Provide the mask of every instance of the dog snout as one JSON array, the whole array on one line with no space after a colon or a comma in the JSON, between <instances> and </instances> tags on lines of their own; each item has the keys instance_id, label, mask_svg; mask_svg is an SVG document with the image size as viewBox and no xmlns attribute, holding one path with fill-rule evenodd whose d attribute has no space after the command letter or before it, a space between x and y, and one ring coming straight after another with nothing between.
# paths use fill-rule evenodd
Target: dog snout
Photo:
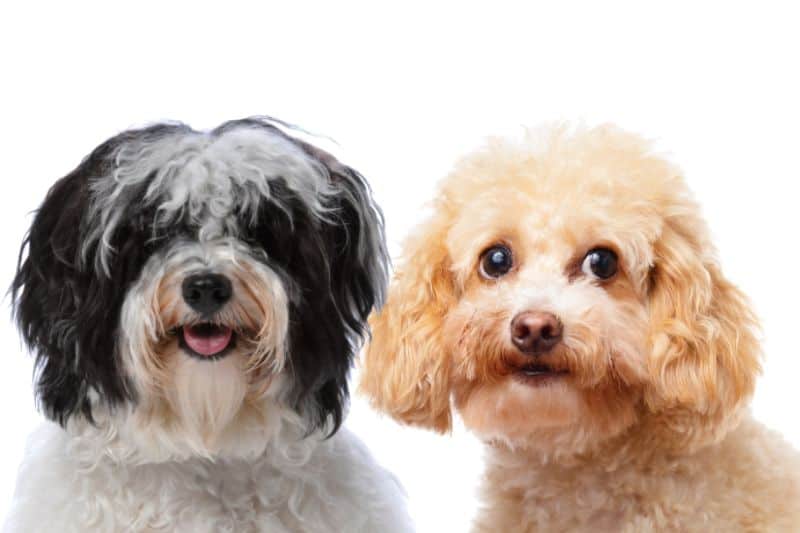
<instances>
[{"instance_id":1,"label":"dog snout","mask_svg":"<svg viewBox=\"0 0 800 533\"><path fill-rule=\"evenodd\" d=\"M548 352L562 340L563 327L559 319L551 313L536 311L526 311L518 314L513 318L510 326L512 342L521 352L534 355Z\"/></svg>"},{"instance_id":2,"label":"dog snout","mask_svg":"<svg viewBox=\"0 0 800 533\"><path fill-rule=\"evenodd\" d=\"M229 279L223 275L211 273L191 275L185 279L182 285L182 291L183 297L187 304L196 311L204 315L210 315L222 308L232 295L232 285Z\"/></svg>"}]
</instances>

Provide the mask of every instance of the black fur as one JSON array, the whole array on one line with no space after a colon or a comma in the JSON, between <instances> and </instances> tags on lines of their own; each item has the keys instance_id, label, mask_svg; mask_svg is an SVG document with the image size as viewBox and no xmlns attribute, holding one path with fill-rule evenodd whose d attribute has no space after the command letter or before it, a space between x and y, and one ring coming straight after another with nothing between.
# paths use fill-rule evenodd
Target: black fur
<instances>
[{"instance_id":1,"label":"black fur","mask_svg":"<svg viewBox=\"0 0 800 533\"><path fill-rule=\"evenodd\" d=\"M127 193L123 223L110 239L114 252L109 260L109 275L96 269L99 242L92 245L82 259L81 249L97 220L89 220L93 181L111 179L114 152L122 143L143 137L155 140L163 136L194 132L182 124L163 124L122 133L96 148L74 171L56 183L46 197L23 244L12 290L15 316L24 339L36 356L38 401L48 416L62 424L77 412L91 419L90 388L110 407L136 399L121 370L116 350L120 312L127 293L150 256L177 238L196 237L196 229L183 220L158 229L156 206L141 201L148 182ZM289 371L294 379L288 402L310 420L311 428L331 424L332 431L339 427L348 396L347 373L365 332L366 316L382 299L386 282L387 256L384 243L382 218L361 175L322 151L282 132L271 119L253 118L226 123L210 133L218 136L236 127L262 128L291 140L328 172L335 194L326 200L333 212L321 220L279 179L270 183L272 199L261 203L255 225L250 216L241 216L239 237L252 246L266 250L272 266L281 273L290 289Z\"/></svg>"},{"instance_id":2,"label":"black fur","mask_svg":"<svg viewBox=\"0 0 800 533\"><path fill-rule=\"evenodd\" d=\"M273 184L272 193L279 201L280 209L274 204L265 204L250 234L290 278L295 289L290 311L290 367L295 379L291 400L295 408L301 410L310 400L317 412L304 413L312 418L316 427L331 419L334 431L342 422L343 410L348 397L347 375L366 331L366 319L372 309L382 303L385 289L388 263L381 213L374 203L367 183L357 171L342 164L326 151L288 136L268 122L258 119L245 119L224 124L216 132L242 126L266 128L295 142L311 157L325 168L337 192L333 200L333 220L329 223L318 220L287 187L279 182ZM285 232L287 227L293 227L292 233Z\"/></svg>"},{"instance_id":3,"label":"black fur","mask_svg":"<svg viewBox=\"0 0 800 533\"><path fill-rule=\"evenodd\" d=\"M171 130L173 126L156 126L145 130L125 132L100 145L72 172L54 184L37 213L21 248L17 272L11 288L15 316L25 342L35 354L37 375L36 392L38 401L47 416L63 424L73 413L80 412L91 420L90 389L95 389L101 400L111 407L131 397L116 356L117 330L121 306L129 287L137 278L152 249L145 228L132 224L121 229L112 241L117 252L109 277L94 270L95 261L82 261L80 253L88 227L87 215L90 202L90 186L93 180L107 179L111 168L110 157L119 144L137 135L157 136ZM143 218L138 212L133 220Z\"/></svg>"}]
</instances>

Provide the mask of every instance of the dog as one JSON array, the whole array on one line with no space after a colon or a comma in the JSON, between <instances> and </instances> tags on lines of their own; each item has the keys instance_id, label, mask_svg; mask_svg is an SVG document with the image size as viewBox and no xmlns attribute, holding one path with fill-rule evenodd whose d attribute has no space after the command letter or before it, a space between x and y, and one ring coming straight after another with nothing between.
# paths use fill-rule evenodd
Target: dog
<instances>
[{"instance_id":1,"label":"dog","mask_svg":"<svg viewBox=\"0 0 800 533\"><path fill-rule=\"evenodd\" d=\"M404 493L393 476L377 464L359 439L340 427L347 408L349 368L365 334L369 310L382 302L388 275L382 216L362 175L301 138L298 129L265 116L229 121L210 131L197 131L184 124L166 122L126 131L104 142L50 189L24 241L12 290L14 314L26 344L35 355L36 400L50 421L32 436L20 472L6 532L162 532L410 531Z\"/></svg>"},{"instance_id":2,"label":"dog","mask_svg":"<svg viewBox=\"0 0 800 533\"><path fill-rule=\"evenodd\" d=\"M745 296L723 276L707 228L678 168L654 152L649 142L609 125L578 128L560 124L529 132L522 140L492 139L485 147L461 160L441 185L427 221L408 238L384 308L371 318L373 334L364 357L361 387L376 407L403 422L447 432L452 424L451 403L468 428L486 443L487 461L475 531L636 531L800 531L800 455L779 436L753 420L747 408L761 364L757 320Z\"/></svg>"}]
</instances>

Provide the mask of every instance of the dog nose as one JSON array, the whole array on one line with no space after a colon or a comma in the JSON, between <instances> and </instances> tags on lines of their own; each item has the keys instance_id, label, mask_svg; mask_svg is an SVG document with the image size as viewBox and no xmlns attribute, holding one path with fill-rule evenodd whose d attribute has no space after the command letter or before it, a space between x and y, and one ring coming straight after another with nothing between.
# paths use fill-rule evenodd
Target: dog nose
<instances>
[{"instance_id":1,"label":"dog nose","mask_svg":"<svg viewBox=\"0 0 800 533\"><path fill-rule=\"evenodd\" d=\"M516 315L511 322L511 335L513 344L522 352L530 354L540 354L548 352L561 341L563 327L557 317L550 313L535 311L525 311Z\"/></svg>"},{"instance_id":2,"label":"dog nose","mask_svg":"<svg viewBox=\"0 0 800 533\"><path fill-rule=\"evenodd\" d=\"M182 291L183 297L187 304L195 310L205 315L209 315L220 309L231 297L232 293L232 286L230 280L223 275L210 273L193 275L185 279L182 285Z\"/></svg>"}]
</instances>

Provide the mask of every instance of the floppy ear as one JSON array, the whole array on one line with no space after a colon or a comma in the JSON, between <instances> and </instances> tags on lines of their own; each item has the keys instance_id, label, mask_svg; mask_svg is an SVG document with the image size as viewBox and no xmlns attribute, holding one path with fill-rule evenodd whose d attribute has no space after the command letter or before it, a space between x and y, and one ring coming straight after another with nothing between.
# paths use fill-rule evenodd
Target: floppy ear
<instances>
[{"instance_id":1,"label":"floppy ear","mask_svg":"<svg viewBox=\"0 0 800 533\"><path fill-rule=\"evenodd\" d=\"M111 139L96 149L71 173L54 184L38 211L22 246L17 271L11 289L15 317L24 340L36 358L36 391L39 404L47 416L63 425L72 414L81 413L90 420L92 395L110 406L130 397L118 367L115 342L119 311L125 291L125 280L138 272L135 263L144 261L141 242L124 233L110 243L126 260L113 262L109 273L95 272L93 260L97 251L97 243L84 250L87 226L86 215L90 208L90 181L109 175L110 155L118 140Z\"/></svg>"},{"instance_id":2,"label":"floppy ear","mask_svg":"<svg viewBox=\"0 0 800 533\"><path fill-rule=\"evenodd\" d=\"M668 218L660 238L655 245L655 262L651 275L650 302L652 352L649 361L650 385L646 391L645 399L651 410L670 416L670 429L687 439L695 441L724 434L752 393L756 377L760 370L760 348L756 337L757 321L745 296L733 285L723 277L706 234L705 225L693 210Z\"/></svg>"},{"instance_id":3,"label":"floppy ear","mask_svg":"<svg viewBox=\"0 0 800 533\"><path fill-rule=\"evenodd\" d=\"M287 262L283 266L295 284L290 298L289 363L293 383L289 393L289 402L308 419L312 428L327 427L332 435L340 426L349 395L347 379L353 360L365 337L369 313L383 302L388 278L388 260L381 212L373 200L368 184L361 175L326 152L277 130L311 157L329 182L326 188L324 217L316 216L289 188L277 181L270 185L272 196L280 199L280 208L266 207L261 216L262 237L272 239L265 247Z\"/></svg>"},{"instance_id":4,"label":"floppy ear","mask_svg":"<svg viewBox=\"0 0 800 533\"><path fill-rule=\"evenodd\" d=\"M430 222L406 243L403 264L398 268L389 292L387 304L371 318L372 337L365 354L361 384L361 388L371 399L373 406L386 412L400 421L431 428L441 432L449 430L451 426L450 385L450 359L448 351L442 340L442 327L447 310L453 306L456 299L448 252L445 247L446 228L444 215L439 214L439 218Z\"/></svg>"},{"instance_id":5,"label":"floppy ear","mask_svg":"<svg viewBox=\"0 0 800 533\"><path fill-rule=\"evenodd\" d=\"M315 155L325 165L337 195L332 198L333 224L324 223L324 240L328 249L329 273L328 295L323 297L330 299L329 313L319 320L331 320L344 334L339 351L337 369L321 387L317 393L317 403L323 417L332 416L334 432L340 425L343 415L342 411L349 395L347 378L353 359L360 348L367 330L367 319L371 311L383 303L388 281L388 253L386 249L382 214L373 200L368 184L357 171L340 163L327 154L317 150Z\"/></svg>"},{"instance_id":6,"label":"floppy ear","mask_svg":"<svg viewBox=\"0 0 800 533\"><path fill-rule=\"evenodd\" d=\"M388 274L389 260L386 248L383 215L373 198L368 184L361 174L317 148L312 153L325 167L337 193L332 204L335 223L327 226L328 234L326 240L330 248L331 289L334 302L342 320L349 331L360 338L366 331L366 322L370 312L384 303Z\"/></svg>"}]
</instances>

